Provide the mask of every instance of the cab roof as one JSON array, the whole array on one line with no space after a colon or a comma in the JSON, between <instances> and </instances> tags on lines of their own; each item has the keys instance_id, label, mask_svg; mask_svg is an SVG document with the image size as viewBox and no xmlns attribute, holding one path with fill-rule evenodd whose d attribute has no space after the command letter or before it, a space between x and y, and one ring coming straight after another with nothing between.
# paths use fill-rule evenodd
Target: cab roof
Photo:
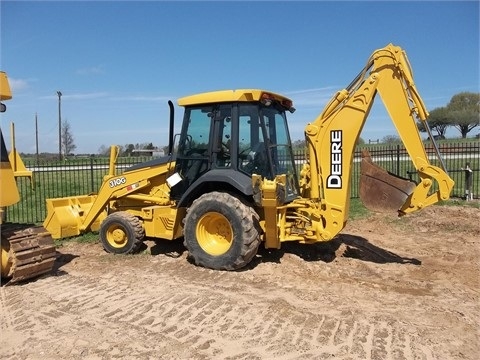
<instances>
[{"instance_id":1,"label":"cab roof","mask_svg":"<svg viewBox=\"0 0 480 360\"><path fill-rule=\"evenodd\" d=\"M188 96L178 99L178 105L183 106L206 104L225 102L245 102L260 101L263 94L267 94L274 98L280 102L288 102L293 103L290 99L282 95L270 91L257 89L237 89L235 90L224 90L201 93Z\"/></svg>"}]
</instances>

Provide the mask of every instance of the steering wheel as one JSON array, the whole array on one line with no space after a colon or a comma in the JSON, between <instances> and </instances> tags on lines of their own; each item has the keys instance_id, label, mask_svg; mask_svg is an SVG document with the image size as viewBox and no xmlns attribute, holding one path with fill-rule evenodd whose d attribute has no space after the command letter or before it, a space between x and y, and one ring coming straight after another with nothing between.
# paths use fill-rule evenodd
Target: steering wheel
<instances>
[{"instance_id":1,"label":"steering wheel","mask_svg":"<svg viewBox=\"0 0 480 360\"><path fill-rule=\"evenodd\" d=\"M203 156L206 150L207 149L192 148L194 149L189 149L186 154L186 156Z\"/></svg>"}]
</instances>

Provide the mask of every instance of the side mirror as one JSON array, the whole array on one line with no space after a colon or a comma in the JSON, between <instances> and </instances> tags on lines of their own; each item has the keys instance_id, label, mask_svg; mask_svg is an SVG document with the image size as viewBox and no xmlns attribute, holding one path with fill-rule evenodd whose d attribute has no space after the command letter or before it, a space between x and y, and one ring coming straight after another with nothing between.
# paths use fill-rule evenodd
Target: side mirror
<instances>
[{"instance_id":1,"label":"side mirror","mask_svg":"<svg viewBox=\"0 0 480 360\"><path fill-rule=\"evenodd\" d=\"M0 103L0 112L2 112L2 113L6 111L6 105L2 103Z\"/></svg>"}]
</instances>

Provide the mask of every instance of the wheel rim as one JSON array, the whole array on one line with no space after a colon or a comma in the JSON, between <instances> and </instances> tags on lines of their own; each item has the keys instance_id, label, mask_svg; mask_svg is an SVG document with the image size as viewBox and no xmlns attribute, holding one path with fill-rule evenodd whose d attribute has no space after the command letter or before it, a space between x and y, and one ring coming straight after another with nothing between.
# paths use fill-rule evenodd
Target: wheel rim
<instances>
[{"instance_id":1,"label":"wheel rim","mask_svg":"<svg viewBox=\"0 0 480 360\"><path fill-rule=\"evenodd\" d=\"M213 212L208 212L199 219L196 230L196 236L198 243L203 250L207 253L214 256L225 254L231 247L233 240L233 231L229 221L226 217L219 213Z\"/></svg>"},{"instance_id":2,"label":"wheel rim","mask_svg":"<svg viewBox=\"0 0 480 360\"><path fill-rule=\"evenodd\" d=\"M123 228L117 225L111 225L113 226L109 227L106 233L106 239L109 245L115 248L120 248L124 247L127 243L128 241L128 237L126 233Z\"/></svg>"}]
</instances>

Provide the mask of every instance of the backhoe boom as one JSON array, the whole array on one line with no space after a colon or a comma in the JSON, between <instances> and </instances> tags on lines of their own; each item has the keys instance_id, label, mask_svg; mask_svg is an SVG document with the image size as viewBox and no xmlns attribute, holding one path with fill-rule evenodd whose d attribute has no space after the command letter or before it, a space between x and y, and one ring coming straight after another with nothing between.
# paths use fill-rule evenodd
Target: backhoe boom
<instances>
[{"instance_id":1,"label":"backhoe boom","mask_svg":"<svg viewBox=\"0 0 480 360\"><path fill-rule=\"evenodd\" d=\"M355 147L374 101L376 95L379 94L419 174L420 182L412 191L411 185L398 191L407 192L405 201L399 205L398 210L400 215L418 210L441 200L448 199L454 183L445 170L430 164L416 124L416 118L426 123L428 112L415 86L411 69L405 52L399 47L390 44L384 48L374 51L361 73L347 88L336 93L317 119L306 126L305 133L309 156L307 165L302 173L310 179L301 181L302 196L319 201L325 206L325 231L329 236L338 232L347 219L350 192L351 172ZM374 185L375 194L371 197L383 197L387 200L393 198L387 193L380 193ZM430 189L435 181L438 185L438 190L430 194Z\"/></svg>"}]
</instances>

